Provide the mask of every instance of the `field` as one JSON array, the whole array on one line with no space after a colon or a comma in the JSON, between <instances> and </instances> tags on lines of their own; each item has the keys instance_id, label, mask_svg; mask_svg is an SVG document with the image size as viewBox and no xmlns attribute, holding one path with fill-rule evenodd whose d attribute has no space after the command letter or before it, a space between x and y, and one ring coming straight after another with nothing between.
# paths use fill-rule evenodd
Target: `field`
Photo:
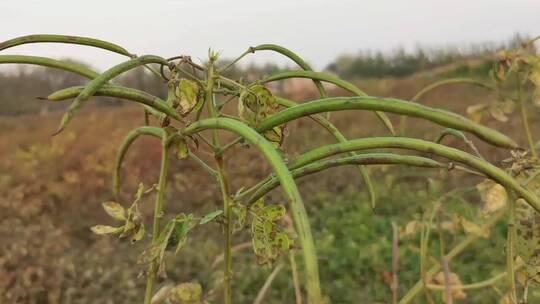
<instances>
[{"instance_id":1,"label":"field","mask_svg":"<svg viewBox=\"0 0 540 304\"><path fill-rule=\"evenodd\" d=\"M137 264L137 253L145 248L109 237L96 236L89 231L91 226L110 222L100 203L111 199L111 174L118 145L129 130L143 122L142 110L134 106L89 108L77 114L77 118L60 136L50 137L60 118L59 113L0 118L0 238L0 303L136 303L144 294L144 267ZM307 205L319 255L323 293L335 303L388 303L392 293L390 287L392 268L392 221L403 229L411 221L418 220L437 196L456 187L477 185L483 179L467 176L459 172L432 169L420 170L405 167L375 166L372 172L379 200L374 214L371 210L367 194L357 172L352 168L331 169L322 175L303 177L298 184ZM199 282L211 302L219 300L221 237L218 227L208 226L195 230L178 256L166 256L167 278L159 280L159 286L181 282ZM166 194L166 213L192 212L201 215L220 207L219 187L209 175L189 160L173 161ZM463 283L480 281L505 270L506 225L502 222L492 230L489 238L482 238L451 263L452 272L458 273ZM155 139L144 139L135 144L123 165L122 203L129 203L140 181L149 187L158 181L160 148ZM248 303L255 297L273 268L259 268L249 248L233 252L234 273L233 286L235 303ZM455 85L444 87L425 96L420 103L450 110L466 115L467 106L496 99L496 95L480 88ZM410 99L417 91L441 76L424 72L407 77L366 80L356 84L371 95ZM230 171L232 194L242 185L252 185L269 173L270 169L253 149L238 146L228 153L236 155L225 164ZM301 152L333 141L330 136L318 131L318 126L307 118L289 125L285 146L291 158ZM332 121L345 131L346 136L355 138L387 134L372 112L349 111L331 116ZM404 237L400 243L399 293L404 294L419 278L419 234ZM285 263L268 293L266 303L294 303L294 292L290 280L289 264ZM525 147L526 140L515 112L505 124L485 116L482 123L509 135ZM445 211L470 216L481 202L476 192L446 201ZM442 129L424 121L409 118L405 134L430 140L435 139ZM465 303L495 303L501 296L495 288L466 291ZM509 156L509 152L484 145L473 138L483 156L496 165ZM141 211L149 222L152 211L153 193L142 200ZM528 104L533 135L539 130L537 109ZM467 236L462 233L447 234L445 241L449 249ZM234 246L249 241L249 234L234 235ZM280 203L284 201L279 191L272 191L268 201ZM448 138L445 144L468 149L460 140ZM305 100L315 96L315 90L300 90ZM400 117L391 115L390 119L399 127ZM442 292L433 292L437 302L442 300ZM431 254L437 256L438 247L432 243ZM494 285L504 290L505 280ZM346 93L332 89L333 95ZM419 303L425 300L419 295Z\"/></svg>"}]
</instances>

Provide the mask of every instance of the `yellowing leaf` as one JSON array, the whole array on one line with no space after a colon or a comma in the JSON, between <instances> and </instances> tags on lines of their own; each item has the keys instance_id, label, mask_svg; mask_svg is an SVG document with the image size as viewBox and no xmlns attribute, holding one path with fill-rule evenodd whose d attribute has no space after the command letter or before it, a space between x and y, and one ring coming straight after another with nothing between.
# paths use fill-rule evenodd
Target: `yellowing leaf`
<instances>
[{"instance_id":1,"label":"yellowing leaf","mask_svg":"<svg viewBox=\"0 0 540 304\"><path fill-rule=\"evenodd\" d=\"M508 198L507 192L503 186L494 182L494 181L486 179L482 182L476 185L476 187L479 193L484 204L483 207L483 212L486 214L490 214L496 211L505 206Z\"/></svg>"},{"instance_id":2,"label":"yellowing leaf","mask_svg":"<svg viewBox=\"0 0 540 304\"><path fill-rule=\"evenodd\" d=\"M408 222L404 228L400 230L399 237L400 238L401 238L416 234L420 229L422 226L423 225L419 222L415 220Z\"/></svg>"},{"instance_id":3,"label":"yellowing leaf","mask_svg":"<svg viewBox=\"0 0 540 304\"><path fill-rule=\"evenodd\" d=\"M495 105L489 108L489 111L492 117L497 120L501 122L506 122L508 121L508 117L506 116L501 108Z\"/></svg>"},{"instance_id":4,"label":"yellowing leaf","mask_svg":"<svg viewBox=\"0 0 540 304\"><path fill-rule=\"evenodd\" d=\"M170 303L177 304L199 304L201 300L202 292L202 288L200 284L196 283L183 283L174 287L170 292L169 299Z\"/></svg>"},{"instance_id":5,"label":"yellowing leaf","mask_svg":"<svg viewBox=\"0 0 540 304\"><path fill-rule=\"evenodd\" d=\"M466 112L471 119L476 122L480 122L482 118L483 113L486 109L489 106L485 104L476 104L468 107L467 106Z\"/></svg>"},{"instance_id":6,"label":"yellowing leaf","mask_svg":"<svg viewBox=\"0 0 540 304\"><path fill-rule=\"evenodd\" d=\"M461 300L466 298L466 295L462 288L463 284L460 279L458 275L456 273L450 272L448 276L448 280L449 280L448 284L451 286L452 294L452 298L456 300ZM442 285L446 285L446 283L445 276L443 272L439 272L438 274L433 277L433 281L437 284ZM446 298L443 294L443 300L446 304ZM445 292L444 290L443 293Z\"/></svg>"},{"instance_id":7,"label":"yellowing leaf","mask_svg":"<svg viewBox=\"0 0 540 304\"><path fill-rule=\"evenodd\" d=\"M204 91L197 82L191 80L185 79L180 79L176 88L175 94L178 99L179 105L178 111L179 111L181 115L186 115L203 103Z\"/></svg>"},{"instance_id":8,"label":"yellowing leaf","mask_svg":"<svg viewBox=\"0 0 540 304\"><path fill-rule=\"evenodd\" d=\"M465 219L466 218L461 217L460 220L461 223L463 228L466 233L475 235L486 238L489 237L490 233L488 230L483 229L478 225L472 222Z\"/></svg>"},{"instance_id":9,"label":"yellowing leaf","mask_svg":"<svg viewBox=\"0 0 540 304\"><path fill-rule=\"evenodd\" d=\"M92 227L91 226L91 231L94 233L99 235L110 234L120 233L123 229L123 227L117 227L102 225L97 225Z\"/></svg>"},{"instance_id":10,"label":"yellowing leaf","mask_svg":"<svg viewBox=\"0 0 540 304\"><path fill-rule=\"evenodd\" d=\"M126 212L124 208L119 204L115 202L110 201L108 202L104 202L102 205L107 214L113 218L117 220L122 221L126 220Z\"/></svg>"}]
</instances>

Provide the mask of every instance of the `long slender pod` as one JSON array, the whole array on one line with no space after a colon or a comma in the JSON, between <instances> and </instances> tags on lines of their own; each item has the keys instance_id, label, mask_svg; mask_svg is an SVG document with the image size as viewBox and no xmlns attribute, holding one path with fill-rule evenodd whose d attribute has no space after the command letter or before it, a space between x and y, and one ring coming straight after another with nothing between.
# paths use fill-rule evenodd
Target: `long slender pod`
<instances>
[{"instance_id":1,"label":"long slender pod","mask_svg":"<svg viewBox=\"0 0 540 304\"><path fill-rule=\"evenodd\" d=\"M362 165L359 165L358 168L360 174L367 189L370 199L370 204L373 211L375 208L377 199L376 194L369 172L368 168ZM332 124L329 120L324 117L320 115L314 115L309 117L311 118L331 133L338 142L344 142L348 139L341 133L339 129ZM285 107L292 107L298 104L294 102L283 98L277 97L276 100L279 104ZM351 151L350 155L355 155L357 154Z\"/></svg>"},{"instance_id":2,"label":"long slender pod","mask_svg":"<svg viewBox=\"0 0 540 304\"><path fill-rule=\"evenodd\" d=\"M285 72L279 72L275 74L269 76L261 81L263 83L292 78L307 78L331 83L350 92L359 96L367 96L367 94L351 83L328 74L320 72L306 71L287 71ZM395 135L395 131L393 126L386 114L380 111L375 111L375 112L379 118L390 132L393 135Z\"/></svg>"},{"instance_id":3,"label":"long slender pod","mask_svg":"<svg viewBox=\"0 0 540 304\"><path fill-rule=\"evenodd\" d=\"M512 177L503 170L475 156L460 150L424 140L400 137L374 137L370 138L349 140L348 142L329 145L314 149L299 156L289 164L291 168L297 168L313 162L336 154L367 149L393 148L414 150L427 153L431 153L466 165L486 175L502 185L515 191L519 196L523 198L535 209L540 212L540 198L524 187Z\"/></svg>"},{"instance_id":4,"label":"long slender pod","mask_svg":"<svg viewBox=\"0 0 540 304\"><path fill-rule=\"evenodd\" d=\"M166 114L177 120L181 121L182 117L171 107L163 100L151 94L136 89L113 85L104 85L93 94L95 96L103 96L119 98L133 101L140 103L158 111ZM47 96L47 100L54 101L60 101L77 97L85 88L85 86L74 86L57 91Z\"/></svg>"},{"instance_id":5,"label":"long slender pod","mask_svg":"<svg viewBox=\"0 0 540 304\"><path fill-rule=\"evenodd\" d=\"M448 165L438 162L428 158L415 156L400 155L389 153L370 153L366 154L362 154L311 163L291 171L292 176L296 179L308 175L317 173L330 168L349 165L375 165L390 164L429 168L448 168ZM276 177L272 177L266 180L261 186L256 188L256 189L247 201L249 203L253 202L265 195L265 194L279 186L279 182Z\"/></svg>"},{"instance_id":6,"label":"long slender pod","mask_svg":"<svg viewBox=\"0 0 540 304\"><path fill-rule=\"evenodd\" d=\"M55 134L57 134L62 131L64 127L68 124L77 110L106 83L115 77L123 73L139 66L151 63L156 63L166 65L170 64L163 58L152 55L146 55L126 61L109 69L91 81L79 95L75 99L63 117L59 127Z\"/></svg>"},{"instance_id":7,"label":"long slender pod","mask_svg":"<svg viewBox=\"0 0 540 304\"><path fill-rule=\"evenodd\" d=\"M113 188L112 186L113 195L117 201L119 199L120 185L120 173L123 161L130 147L137 138L143 135L147 135L155 137L162 139L166 137L166 133L163 129L155 127L144 126L131 131L124 139L121 145L117 154L113 171Z\"/></svg>"},{"instance_id":8,"label":"long slender pod","mask_svg":"<svg viewBox=\"0 0 540 304\"><path fill-rule=\"evenodd\" d=\"M233 119L225 118L211 118L198 121L186 127L183 131L184 134L190 135L206 129L223 129L233 132L242 137L248 142L259 149L271 166L282 186L284 193L288 200L303 255L306 275L306 285L308 293L309 303L322 303L317 258L310 226L304 204L294 180L289 171L282 158L273 146L257 132L241 122Z\"/></svg>"},{"instance_id":9,"label":"long slender pod","mask_svg":"<svg viewBox=\"0 0 540 304\"><path fill-rule=\"evenodd\" d=\"M31 35L18 37L0 43L0 51L3 50L20 45L32 43L63 43L83 45L90 46L110 51L133 58L135 56L122 47L116 44L101 40L92 38L66 35L44 34L38 34L36 35Z\"/></svg>"},{"instance_id":10,"label":"long slender pod","mask_svg":"<svg viewBox=\"0 0 540 304\"><path fill-rule=\"evenodd\" d=\"M421 98L426 94L438 88L449 85L460 84L464 84L469 85L476 86L490 90L494 90L494 87L484 82L477 80L469 78L449 78L451 79L446 79L435 82L423 88L419 91L412 97L411 101L417 102ZM406 116L402 116L400 123L400 132L403 136L406 126Z\"/></svg>"},{"instance_id":11,"label":"long slender pod","mask_svg":"<svg viewBox=\"0 0 540 304\"><path fill-rule=\"evenodd\" d=\"M278 45L272 44L262 44L255 47L250 47L248 52L254 53L257 51L262 51L264 50L273 51L283 55L287 57L296 63L300 67L305 71L312 71L311 66L295 53L288 49L284 47ZM321 98L325 98L327 95L326 91L321 81L322 80L311 78L317 88L319 92Z\"/></svg>"},{"instance_id":12,"label":"long slender pod","mask_svg":"<svg viewBox=\"0 0 540 304\"><path fill-rule=\"evenodd\" d=\"M426 106L412 102L397 99L372 97L366 96L364 97L340 97L321 99L302 104L286 109L275 114L260 122L258 130L262 132L287 122L301 117L329 111L354 110L376 110L422 118L444 126L472 133L481 139L496 146L507 148L518 148L518 144L505 135L499 132L474 122L460 115L447 111Z\"/></svg>"},{"instance_id":13,"label":"long slender pod","mask_svg":"<svg viewBox=\"0 0 540 304\"><path fill-rule=\"evenodd\" d=\"M87 78L93 79L99 76L98 73L82 65L58 60L53 59L49 58L36 56L16 55L0 55L0 64L26 64L43 66L50 67L67 71L75 73Z\"/></svg>"}]
</instances>

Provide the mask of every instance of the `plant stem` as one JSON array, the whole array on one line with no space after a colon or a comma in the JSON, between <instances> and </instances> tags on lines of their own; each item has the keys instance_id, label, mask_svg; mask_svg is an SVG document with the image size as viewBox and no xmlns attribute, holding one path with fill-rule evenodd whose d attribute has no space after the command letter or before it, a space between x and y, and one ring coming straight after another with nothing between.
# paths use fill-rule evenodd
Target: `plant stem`
<instances>
[{"instance_id":1,"label":"plant stem","mask_svg":"<svg viewBox=\"0 0 540 304\"><path fill-rule=\"evenodd\" d=\"M163 204L166 187L167 173L168 169L169 147L169 139L165 136L162 140L162 154L160 171L154 213L153 218L152 241L153 244L158 238L160 233L160 221L162 216ZM159 268L158 261L153 261L149 266L147 280L144 302L144 304L150 304L153 293L153 289L158 266Z\"/></svg>"},{"instance_id":2,"label":"plant stem","mask_svg":"<svg viewBox=\"0 0 540 304\"><path fill-rule=\"evenodd\" d=\"M518 97L518 105L522 119L523 124L525 133L526 133L528 144L531 151L532 156L536 159L537 155L534 145L534 142L532 136L528 119L524 103L523 97L523 93L520 74L519 76L519 72L517 75L516 73L516 81Z\"/></svg>"},{"instance_id":3,"label":"plant stem","mask_svg":"<svg viewBox=\"0 0 540 304\"><path fill-rule=\"evenodd\" d=\"M445 256L449 262L454 258L460 254L470 245L480 237L477 235L471 234L464 239L449 251ZM418 294L423 288L422 278L414 285L400 301L399 304L404 304L411 303ZM508 210L505 208L495 214L482 226L482 230L487 230L494 226L501 218L507 214ZM427 272L428 277L435 275L441 268L440 263L433 265Z\"/></svg>"},{"instance_id":4,"label":"plant stem","mask_svg":"<svg viewBox=\"0 0 540 304\"><path fill-rule=\"evenodd\" d=\"M223 304L232 304L232 291L231 287L232 275L232 262L231 245L232 233L231 212L229 188L224 166L223 155L216 152L220 150L219 133L218 129L214 129L213 132L212 144L214 148L218 177L223 199L224 223L224 268L223 291ZM208 107L209 115L213 118L218 118L217 107L214 98L214 87L215 83L214 66L214 62L211 57L207 69L206 102Z\"/></svg>"},{"instance_id":5,"label":"plant stem","mask_svg":"<svg viewBox=\"0 0 540 304\"><path fill-rule=\"evenodd\" d=\"M509 222L507 226L507 243L506 247L507 255L507 267L509 290L510 299L512 303L517 303L517 297L515 279L514 251L513 242L514 237L515 233L515 201L513 197L508 200L510 209L509 216Z\"/></svg>"}]
</instances>

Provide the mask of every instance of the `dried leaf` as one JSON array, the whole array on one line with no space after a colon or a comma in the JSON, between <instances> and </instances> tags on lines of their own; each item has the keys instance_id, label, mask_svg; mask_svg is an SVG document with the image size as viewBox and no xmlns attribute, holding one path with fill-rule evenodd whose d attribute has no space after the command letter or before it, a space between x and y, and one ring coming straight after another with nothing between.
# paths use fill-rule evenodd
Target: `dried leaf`
<instances>
[{"instance_id":1,"label":"dried leaf","mask_svg":"<svg viewBox=\"0 0 540 304\"><path fill-rule=\"evenodd\" d=\"M123 227L116 227L104 225L98 225L91 227L91 231L96 234L100 235L109 234L113 234L120 233L123 229Z\"/></svg>"},{"instance_id":2,"label":"dried leaf","mask_svg":"<svg viewBox=\"0 0 540 304\"><path fill-rule=\"evenodd\" d=\"M115 202L109 201L110 202L106 202L102 203L102 205L107 214L113 218L120 221L125 221L126 219L126 212L124 208L119 204Z\"/></svg>"},{"instance_id":3,"label":"dried leaf","mask_svg":"<svg viewBox=\"0 0 540 304\"><path fill-rule=\"evenodd\" d=\"M487 179L486 178L483 182L479 183L476 187L479 193L484 204L483 207L483 212L486 214L490 214L496 211L505 206L508 198L507 192L503 186L494 182L494 181Z\"/></svg>"},{"instance_id":4,"label":"dried leaf","mask_svg":"<svg viewBox=\"0 0 540 304\"><path fill-rule=\"evenodd\" d=\"M418 221L415 220L408 222L403 229L400 229L399 238L401 238L413 235L415 234L421 229L422 225L423 224Z\"/></svg>"},{"instance_id":5,"label":"dried leaf","mask_svg":"<svg viewBox=\"0 0 540 304\"><path fill-rule=\"evenodd\" d=\"M516 201L516 209L515 226L516 232L514 246L515 244L516 254L524 261L525 265L522 275L525 279L524 280L531 283L540 284L540 214L529 205L521 198Z\"/></svg>"},{"instance_id":6,"label":"dried leaf","mask_svg":"<svg viewBox=\"0 0 540 304\"><path fill-rule=\"evenodd\" d=\"M480 103L482 104L477 104L467 107L466 112L471 119L476 122L480 122L482 118L483 113L486 109L489 106L486 104Z\"/></svg>"},{"instance_id":7,"label":"dried leaf","mask_svg":"<svg viewBox=\"0 0 540 304\"><path fill-rule=\"evenodd\" d=\"M449 284L452 288L452 298L456 300L461 300L466 298L466 295L462 288L463 284L460 279L458 275L456 273L450 272L449 275ZM444 285L446 284L445 280L445 276L443 272L439 272L438 274L433 277L433 281L437 284L440 285ZM445 301L445 297L443 297L443 301Z\"/></svg>"},{"instance_id":8,"label":"dried leaf","mask_svg":"<svg viewBox=\"0 0 540 304\"><path fill-rule=\"evenodd\" d=\"M496 105L494 105L489 108L489 111L492 117L497 120L501 122L506 122L508 121L508 117L506 116L501 108Z\"/></svg>"},{"instance_id":9,"label":"dried leaf","mask_svg":"<svg viewBox=\"0 0 540 304\"><path fill-rule=\"evenodd\" d=\"M466 233L476 235L481 237L488 238L490 234L489 230L484 229L478 225L470 221L469 221L462 217L460 217L460 221L464 230Z\"/></svg>"}]
</instances>

